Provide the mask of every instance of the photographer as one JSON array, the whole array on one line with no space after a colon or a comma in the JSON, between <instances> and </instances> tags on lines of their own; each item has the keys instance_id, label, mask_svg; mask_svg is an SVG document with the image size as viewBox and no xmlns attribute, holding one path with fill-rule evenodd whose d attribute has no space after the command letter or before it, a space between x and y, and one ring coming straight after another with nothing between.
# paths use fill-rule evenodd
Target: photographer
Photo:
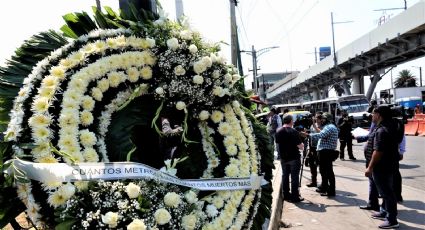
<instances>
[{"instance_id":1,"label":"photographer","mask_svg":"<svg viewBox=\"0 0 425 230\"><path fill-rule=\"evenodd\" d=\"M310 169L311 175L311 183L306 185L308 186L306 187L317 187L318 183L317 182L317 168L319 164L318 156L317 151L317 147L318 139L311 139L310 137L309 142L309 146L310 146L307 159L308 165ZM322 112L317 112L315 116L315 117L312 118L312 124L315 123L315 127L316 127L321 130L321 126ZM310 133L318 133L314 127L310 127Z\"/></svg>"},{"instance_id":2,"label":"photographer","mask_svg":"<svg viewBox=\"0 0 425 230\"><path fill-rule=\"evenodd\" d=\"M351 134L353 123L354 121L352 117L349 117L347 112L343 110L342 114L342 117L338 120L338 124L337 125L339 129L340 149L340 159L344 161L344 150L347 145L347 150L349 157L350 160L355 160L357 159L353 156L352 143L352 134Z\"/></svg>"}]
</instances>

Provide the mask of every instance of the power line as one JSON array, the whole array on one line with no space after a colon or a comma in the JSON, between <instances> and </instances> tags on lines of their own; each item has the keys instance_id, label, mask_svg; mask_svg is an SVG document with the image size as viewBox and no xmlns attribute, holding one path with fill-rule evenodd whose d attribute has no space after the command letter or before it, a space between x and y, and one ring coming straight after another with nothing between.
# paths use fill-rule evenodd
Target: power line
<instances>
[{"instance_id":1,"label":"power line","mask_svg":"<svg viewBox=\"0 0 425 230\"><path fill-rule=\"evenodd\" d=\"M250 44L248 34L247 36L246 28L244 24L244 22L241 16L241 14L240 7L236 7L238 11L238 13L239 19L241 23L242 29L244 33L247 43Z\"/></svg>"}]
</instances>

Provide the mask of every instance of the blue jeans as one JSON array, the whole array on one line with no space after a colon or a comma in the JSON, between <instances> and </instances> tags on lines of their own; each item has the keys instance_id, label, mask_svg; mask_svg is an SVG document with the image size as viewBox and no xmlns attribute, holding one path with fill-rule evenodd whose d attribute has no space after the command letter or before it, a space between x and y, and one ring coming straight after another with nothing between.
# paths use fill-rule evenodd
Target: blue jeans
<instances>
[{"instance_id":1,"label":"blue jeans","mask_svg":"<svg viewBox=\"0 0 425 230\"><path fill-rule=\"evenodd\" d=\"M396 197L393 186L394 176L394 172L386 172L378 171L374 170L372 174L377 188L383 199L383 203L382 207L381 212L385 212L387 220L391 223L396 223L397 221L397 202Z\"/></svg>"},{"instance_id":2,"label":"blue jeans","mask_svg":"<svg viewBox=\"0 0 425 230\"><path fill-rule=\"evenodd\" d=\"M294 160L283 162L285 161L281 160L282 172L282 189L284 196L290 195L295 199L299 197L299 177L301 165L301 159L299 158ZM291 176L291 190L289 190L289 176Z\"/></svg>"},{"instance_id":3,"label":"blue jeans","mask_svg":"<svg viewBox=\"0 0 425 230\"><path fill-rule=\"evenodd\" d=\"M368 205L369 205L373 207L379 207L379 195L375 182L373 178L373 176L369 176L371 177L368 177L369 181L369 190ZM367 168L370 162L370 160L367 160L366 163L366 168Z\"/></svg>"}]
</instances>

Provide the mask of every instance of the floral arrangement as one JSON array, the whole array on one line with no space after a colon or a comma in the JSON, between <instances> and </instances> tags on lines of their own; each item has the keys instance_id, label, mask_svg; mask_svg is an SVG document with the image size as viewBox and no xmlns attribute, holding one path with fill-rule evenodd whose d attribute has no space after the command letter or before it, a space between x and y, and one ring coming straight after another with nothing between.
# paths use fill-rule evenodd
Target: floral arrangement
<instances>
[{"instance_id":1,"label":"floral arrangement","mask_svg":"<svg viewBox=\"0 0 425 230\"><path fill-rule=\"evenodd\" d=\"M263 174L264 170L260 153L271 155L264 147L266 140L256 137L256 133L264 131L239 101L243 101L235 87L241 78L219 53L219 45L205 42L200 35L186 24L173 22L163 17L153 17L149 23L137 26L120 17L107 7L107 16L96 10L96 22L109 18L111 25L124 24L118 28L104 25L77 36L76 28L63 31L75 40L58 42L58 46L36 63L23 82L11 108L8 125L4 135L9 152L1 158L18 158L37 163L55 163L64 162L69 164L126 161L138 161L152 166L180 178L239 178ZM14 170L16 192L26 209L26 213L35 226L54 227L68 229L103 229L116 228L139 229L242 229L259 228L267 214L271 192L269 186L255 190L242 190L206 192L165 183L157 180L83 181L65 183L58 181L28 181L19 169ZM162 116L174 116L180 122L183 131L179 140L179 156L169 159L159 157L156 143L150 141L164 138L159 122ZM2 163L2 169L14 166Z\"/></svg>"}]
</instances>

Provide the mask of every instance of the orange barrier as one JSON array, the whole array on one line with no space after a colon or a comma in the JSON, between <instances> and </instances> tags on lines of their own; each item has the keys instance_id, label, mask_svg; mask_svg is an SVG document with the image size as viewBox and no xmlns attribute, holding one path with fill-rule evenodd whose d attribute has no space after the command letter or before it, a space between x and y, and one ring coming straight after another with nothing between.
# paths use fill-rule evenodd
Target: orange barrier
<instances>
[{"instance_id":1,"label":"orange barrier","mask_svg":"<svg viewBox=\"0 0 425 230\"><path fill-rule=\"evenodd\" d=\"M425 114L415 114L413 119L418 120L425 120Z\"/></svg>"},{"instance_id":2,"label":"orange barrier","mask_svg":"<svg viewBox=\"0 0 425 230\"><path fill-rule=\"evenodd\" d=\"M418 122L418 128L417 132L418 134L416 135L421 136L425 136L425 120L422 120Z\"/></svg>"},{"instance_id":3,"label":"orange barrier","mask_svg":"<svg viewBox=\"0 0 425 230\"><path fill-rule=\"evenodd\" d=\"M415 136L417 134L419 125L419 121L415 119L408 119L407 125L406 123L405 126L405 135L411 135Z\"/></svg>"}]
</instances>

